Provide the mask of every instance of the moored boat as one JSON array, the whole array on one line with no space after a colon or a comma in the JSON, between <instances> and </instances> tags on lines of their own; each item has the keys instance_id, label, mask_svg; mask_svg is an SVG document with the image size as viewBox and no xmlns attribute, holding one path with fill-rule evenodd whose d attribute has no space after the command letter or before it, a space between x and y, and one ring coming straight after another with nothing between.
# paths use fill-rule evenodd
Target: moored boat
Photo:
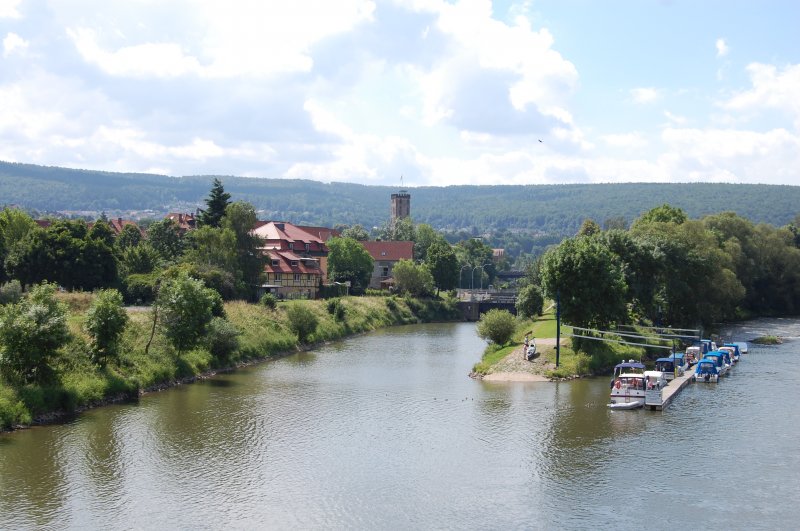
<instances>
[{"instance_id":1,"label":"moored boat","mask_svg":"<svg viewBox=\"0 0 800 531\"><path fill-rule=\"evenodd\" d=\"M730 346L721 346L718 350L726 354L726 361L730 360L729 361L731 366L738 361L738 356L736 356L735 349Z\"/></svg>"},{"instance_id":2,"label":"moored boat","mask_svg":"<svg viewBox=\"0 0 800 531\"><path fill-rule=\"evenodd\" d=\"M739 347L740 353L741 354L747 354L748 352L748 343L744 342L736 342L735 344Z\"/></svg>"},{"instance_id":3,"label":"moored boat","mask_svg":"<svg viewBox=\"0 0 800 531\"><path fill-rule=\"evenodd\" d=\"M693 366L702 358L702 354L701 347L694 345L696 346L687 347L685 353L686 357L686 361L689 367Z\"/></svg>"},{"instance_id":4,"label":"moored boat","mask_svg":"<svg viewBox=\"0 0 800 531\"><path fill-rule=\"evenodd\" d=\"M711 359L705 358L696 364L694 373L691 379L696 382L717 383L719 379L719 372L715 361Z\"/></svg>"},{"instance_id":5,"label":"moored boat","mask_svg":"<svg viewBox=\"0 0 800 531\"><path fill-rule=\"evenodd\" d=\"M672 380L677 376L681 375L685 372L681 364L679 367L677 360L671 357L668 358L665 357L656 359L655 366L656 370L662 372L666 380Z\"/></svg>"},{"instance_id":6,"label":"moored boat","mask_svg":"<svg viewBox=\"0 0 800 531\"><path fill-rule=\"evenodd\" d=\"M724 347L729 347L733 349L734 351L732 355L733 361L737 363L740 359L741 350L738 343L725 343Z\"/></svg>"},{"instance_id":7,"label":"moored boat","mask_svg":"<svg viewBox=\"0 0 800 531\"><path fill-rule=\"evenodd\" d=\"M614 409L631 409L644 407L646 386L644 371L645 367L642 363L631 360L616 365L614 369L614 377L612 381L611 388L609 408Z\"/></svg>"},{"instance_id":8,"label":"moored boat","mask_svg":"<svg viewBox=\"0 0 800 531\"><path fill-rule=\"evenodd\" d=\"M727 373L729 366L726 362L725 357L725 353L720 351L712 351L704 355L704 360L709 360L713 361L717 368L719 376L723 376Z\"/></svg>"}]
</instances>

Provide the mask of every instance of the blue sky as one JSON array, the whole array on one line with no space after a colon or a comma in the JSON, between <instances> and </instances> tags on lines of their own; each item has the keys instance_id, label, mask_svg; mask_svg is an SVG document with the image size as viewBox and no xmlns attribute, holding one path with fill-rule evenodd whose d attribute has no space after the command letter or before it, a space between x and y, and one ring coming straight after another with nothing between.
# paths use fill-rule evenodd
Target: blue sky
<instances>
[{"instance_id":1,"label":"blue sky","mask_svg":"<svg viewBox=\"0 0 800 531\"><path fill-rule=\"evenodd\" d=\"M0 160L114 171L154 172L170 175L218 174L396 185L402 174L406 185L521 184L593 182L716 182L800 184L800 2L714 0L531 0L527 1L357 0L230 1L192 0L0 0Z\"/></svg>"}]
</instances>

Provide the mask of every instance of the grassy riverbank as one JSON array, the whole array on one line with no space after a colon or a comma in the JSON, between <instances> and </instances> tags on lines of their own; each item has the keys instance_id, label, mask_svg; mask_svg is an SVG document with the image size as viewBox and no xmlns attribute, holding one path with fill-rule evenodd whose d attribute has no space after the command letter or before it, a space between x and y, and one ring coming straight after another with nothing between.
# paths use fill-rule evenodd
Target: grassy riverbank
<instances>
[{"instance_id":1,"label":"grassy riverbank","mask_svg":"<svg viewBox=\"0 0 800 531\"><path fill-rule=\"evenodd\" d=\"M115 400L138 396L141 392L167 387L182 381L190 381L202 375L286 354L311 345L389 326L425 322L458 320L460 316L455 301L440 299L422 300L399 297L344 297L330 301L300 301L281 303L274 309L242 302L231 302L224 304L227 321L239 332L237 347L224 355L214 355L214 346L205 340L191 350L178 353L158 328L147 353L146 349L153 323L153 313L147 308L129 310L130 319L122 338L119 359L103 367L96 366L89 357L89 338L84 329L86 314L92 300L92 294L61 294L61 298L69 305L70 342L60 350L53 369L55 374L51 384L13 387L0 381L0 430L39 422ZM317 323L302 345L290 324L287 311L294 303L308 309L316 318Z\"/></svg>"},{"instance_id":2,"label":"grassy riverbank","mask_svg":"<svg viewBox=\"0 0 800 531\"><path fill-rule=\"evenodd\" d=\"M508 344L500 346L493 344L488 345L480 361L473 366L473 373L478 376L483 376L508 372L533 374L553 379L567 378L608 373L615 364L625 359L642 359L645 353L643 348L629 346L587 342L583 347L587 351L575 350L571 339L564 338L573 332L570 326L562 326L561 331L562 337L558 367L556 367L556 321L553 307L544 314L534 319L518 319L515 332ZM523 359L522 352L525 334L536 339L537 347L537 357L532 363Z\"/></svg>"}]
</instances>

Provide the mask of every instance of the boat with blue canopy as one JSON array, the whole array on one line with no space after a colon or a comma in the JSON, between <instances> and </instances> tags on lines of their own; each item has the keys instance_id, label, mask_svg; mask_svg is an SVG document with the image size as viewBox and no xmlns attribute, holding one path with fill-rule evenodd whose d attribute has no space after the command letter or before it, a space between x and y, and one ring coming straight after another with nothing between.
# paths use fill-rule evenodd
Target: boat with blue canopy
<instances>
[{"instance_id":1,"label":"boat with blue canopy","mask_svg":"<svg viewBox=\"0 0 800 531\"><path fill-rule=\"evenodd\" d=\"M724 347L728 347L733 349L734 351L732 355L733 360L731 361L737 362L739 361L741 352L740 348L738 343L726 343L725 342Z\"/></svg>"},{"instance_id":2,"label":"boat with blue canopy","mask_svg":"<svg viewBox=\"0 0 800 531\"><path fill-rule=\"evenodd\" d=\"M713 351L706 354L703 359L706 360L706 359L710 360L714 362L716 366L720 376L724 376L727 373L729 366L726 362L726 353L719 351Z\"/></svg>"},{"instance_id":3,"label":"boat with blue canopy","mask_svg":"<svg viewBox=\"0 0 800 531\"><path fill-rule=\"evenodd\" d=\"M708 358L704 358L695 365L695 370L691 380L696 382L717 383L719 379L719 372L715 361Z\"/></svg>"},{"instance_id":4,"label":"boat with blue canopy","mask_svg":"<svg viewBox=\"0 0 800 531\"><path fill-rule=\"evenodd\" d=\"M684 370L683 366L678 364L677 358L669 357L663 357L657 359L655 362L655 369L662 372L667 380L673 380L675 377L683 374Z\"/></svg>"}]
</instances>

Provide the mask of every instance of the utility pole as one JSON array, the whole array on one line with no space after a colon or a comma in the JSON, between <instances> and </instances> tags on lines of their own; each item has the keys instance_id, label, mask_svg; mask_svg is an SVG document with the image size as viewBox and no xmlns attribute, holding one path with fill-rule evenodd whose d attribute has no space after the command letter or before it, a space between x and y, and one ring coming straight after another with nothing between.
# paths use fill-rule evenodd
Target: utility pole
<instances>
[{"instance_id":1,"label":"utility pole","mask_svg":"<svg viewBox=\"0 0 800 531\"><path fill-rule=\"evenodd\" d=\"M561 291L557 290L556 299L556 315L557 327L556 350L556 368L560 367L559 366L560 358L560 292Z\"/></svg>"}]
</instances>

